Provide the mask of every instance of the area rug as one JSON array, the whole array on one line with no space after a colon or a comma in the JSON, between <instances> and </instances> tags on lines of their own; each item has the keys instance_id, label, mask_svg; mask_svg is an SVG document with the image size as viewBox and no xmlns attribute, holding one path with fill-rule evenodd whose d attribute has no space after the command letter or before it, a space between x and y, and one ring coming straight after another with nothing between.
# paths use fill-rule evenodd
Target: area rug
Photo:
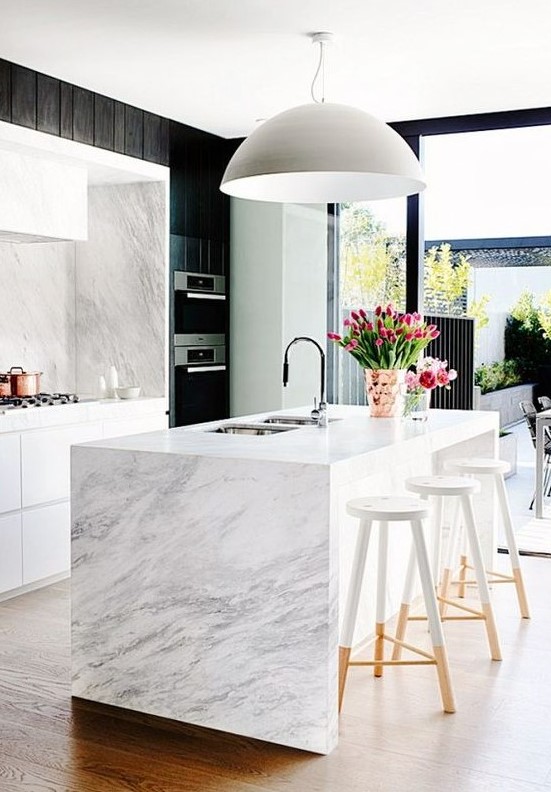
<instances>
[{"instance_id":1,"label":"area rug","mask_svg":"<svg viewBox=\"0 0 551 792\"><path fill-rule=\"evenodd\" d=\"M547 557L551 557L551 518L539 519L533 518L524 526L515 532L520 555L531 555Z\"/></svg>"}]
</instances>

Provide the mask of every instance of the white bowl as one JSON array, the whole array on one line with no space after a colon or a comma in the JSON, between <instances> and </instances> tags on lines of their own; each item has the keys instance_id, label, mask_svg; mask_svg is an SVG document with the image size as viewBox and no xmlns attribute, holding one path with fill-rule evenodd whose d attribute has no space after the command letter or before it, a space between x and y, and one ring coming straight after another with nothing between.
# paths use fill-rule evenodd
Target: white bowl
<instances>
[{"instance_id":1,"label":"white bowl","mask_svg":"<svg viewBox=\"0 0 551 792\"><path fill-rule=\"evenodd\" d=\"M117 387L116 390L117 396L121 399L131 399L138 398L141 390L141 386L126 386L124 387Z\"/></svg>"}]
</instances>

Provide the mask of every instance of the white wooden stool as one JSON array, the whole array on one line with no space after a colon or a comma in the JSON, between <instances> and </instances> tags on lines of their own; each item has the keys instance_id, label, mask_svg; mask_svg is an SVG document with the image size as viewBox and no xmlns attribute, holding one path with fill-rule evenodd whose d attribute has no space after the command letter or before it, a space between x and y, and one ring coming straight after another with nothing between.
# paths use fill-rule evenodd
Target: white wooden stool
<instances>
[{"instance_id":1,"label":"white wooden stool","mask_svg":"<svg viewBox=\"0 0 551 792\"><path fill-rule=\"evenodd\" d=\"M355 499L347 503L347 513L361 520L355 550L351 578L344 615L339 652L339 712L342 704L348 669L350 665L374 666L374 675L381 677L384 665L436 665L440 690L444 711L451 713L456 710L449 672L448 661L423 529L422 521L428 514L428 505L413 497L378 496ZM388 549L388 531L390 522L409 522L412 534L412 543L422 585L433 650L432 654L385 634L386 613L385 608ZM373 661L350 661L350 657L372 525L375 521L379 523L378 566L376 612L376 637ZM422 660L384 660L384 641L388 641L421 656Z\"/></svg>"},{"instance_id":2,"label":"white wooden stool","mask_svg":"<svg viewBox=\"0 0 551 792\"><path fill-rule=\"evenodd\" d=\"M480 490L480 484L477 480L456 476L429 476L412 477L405 481L406 489L420 495L428 501L429 496L434 496L436 501L436 512L439 518L442 513L442 502L444 497L455 498L462 510L471 554L473 559L473 567L478 588L481 606L479 611L455 600L449 599L441 593L438 598L441 604L440 614L443 621L450 620L484 620L491 656L496 661L502 659L497 630L474 516L472 501L472 494ZM413 547L410 556L396 633L398 641L393 654L393 659L399 659L401 654L400 643L404 638L408 621L426 618L409 615L414 583ZM435 579L438 580L440 547L442 525L440 521L435 526ZM463 611L466 615L456 616L445 615L445 605L450 605Z\"/></svg>"},{"instance_id":3,"label":"white wooden stool","mask_svg":"<svg viewBox=\"0 0 551 792\"><path fill-rule=\"evenodd\" d=\"M520 558L515 537L504 478L504 474L510 471L510 465L507 461L485 458L461 458L448 461L445 465L445 469L449 472L467 476L491 476L493 480L506 539L513 574L509 575L489 570L485 571L491 583L511 583L515 584L520 613L523 618L531 618L520 563ZM443 571L441 595L446 596L452 578L455 559L449 555ZM459 574L462 587L466 584L466 570L470 568L466 555L462 554L460 560ZM456 537L451 538L449 547L452 552Z\"/></svg>"}]
</instances>

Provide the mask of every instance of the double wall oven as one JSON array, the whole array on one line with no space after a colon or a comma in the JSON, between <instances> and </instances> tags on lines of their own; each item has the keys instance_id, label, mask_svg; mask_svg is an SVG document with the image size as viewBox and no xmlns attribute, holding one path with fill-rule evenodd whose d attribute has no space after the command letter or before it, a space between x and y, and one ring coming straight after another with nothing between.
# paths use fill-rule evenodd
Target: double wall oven
<instances>
[{"instance_id":1,"label":"double wall oven","mask_svg":"<svg viewBox=\"0 0 551 792\"><path fill-rule=\"evenodd\" d=\"M226 336L228 319L225 280L224 276L175 271L174 276L174 420L176 427L228 417L228 386L226 348Z\"/></svg>"}]
</instances>

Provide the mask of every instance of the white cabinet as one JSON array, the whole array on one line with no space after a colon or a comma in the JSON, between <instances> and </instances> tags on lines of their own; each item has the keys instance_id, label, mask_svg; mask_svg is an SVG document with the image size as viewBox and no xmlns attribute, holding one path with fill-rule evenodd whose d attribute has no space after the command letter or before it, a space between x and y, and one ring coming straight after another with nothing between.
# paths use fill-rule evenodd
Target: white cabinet
<instances>
[{"instance_id":1,"label":"white cabinet","mask_svg":"<svg viewBox=\"0 0 551 792\"><path fill-rule=\"evenodd\" d=\"M70 445L100 439L102 435L102 424L98 422L74 426L24 432L21 437L22 473L22 506L26 507L58 500L69 498L70 494Z\"/></svg>"},{"instance_id":2,"label":"white cabinet","mask_svg":"<svg viewBox=\"0 0 551 792\"><path fill-rule=\"evenodd\" d=\"M25 585L44 578L67 571L70 567L70 504L66 502L23 511L22 522L23 584Z\"/></svg>"},{"instance_id":3,"label":"white cabinet","mask_svg":"<svg viewBox=\"0 0 551 792\"><path fill-rule=\"evenodd\" d=\"M0 592L7 591L20 587L22 584L22 547L21 524L21 513L16 513L11 515L0 517Z\"/></svg>"},{"instance_id":4,"label":"white cabinet","mask_svg":"<svg viewBox=\"0 0 551 792\"><path fill-rule=\"evenodd\" d=\"M121 436L137 434L165 429L168 427L168 417L165 415L145 415L140 417L107 421L103 425L104 429L103 434L104 438L112 438Z\"/></svg>"},{"instance_id":5,"label":"white cabinet","mask_svg":"<svg viewBox=\"0 0 551 792\"><path fill-rule=\"evenodd\" d=\"M20 434L6 434L0 436L0 512L14 511L21 508Z\"/></svg>"}]
</instances>

